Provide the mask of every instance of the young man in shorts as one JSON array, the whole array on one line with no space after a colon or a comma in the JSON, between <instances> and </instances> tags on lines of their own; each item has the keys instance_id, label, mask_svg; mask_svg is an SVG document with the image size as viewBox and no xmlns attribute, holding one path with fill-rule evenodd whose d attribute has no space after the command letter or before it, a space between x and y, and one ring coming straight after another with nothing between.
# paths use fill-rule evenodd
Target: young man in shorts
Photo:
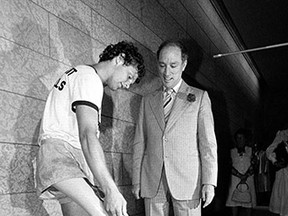
<instances>
[{"instance_id":1,"label":"young man in shorts","mask_svg":"<svg viewBox=\"0 0 288 216\"><path fill-rule=\"evenodd\" d=\"M41 199L58 199L64 216L89 215L94 216L102 216L110 214L114 216L127 216L126 202L122 195L119 191L106 166L103 150L99 141L99 125L101 114L101 108L104 86L108 86L111 90L116 90L120 88L129 88L132 83L140 81L144 74L143 57L132 43L123 41L116 44L107 46L101 55L98 63L90 66L86 65L79 65L65 72L58 80L50 92L46 103L42 121L39 139L40 148L37 160L36 176L37 190ZM103 204L90 185L94 185L94 179L96 179L105 195Z\"/></svg>"}]
</instances>

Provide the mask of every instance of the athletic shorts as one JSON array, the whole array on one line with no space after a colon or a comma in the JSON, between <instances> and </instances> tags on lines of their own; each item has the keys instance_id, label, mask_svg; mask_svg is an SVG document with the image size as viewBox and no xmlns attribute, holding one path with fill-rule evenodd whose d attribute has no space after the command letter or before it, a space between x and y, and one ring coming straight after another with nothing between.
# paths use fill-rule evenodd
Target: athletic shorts
<instances>
[{"instance_id":1,"label":"athletic shorts","mask_svg":"<svg viewBox=\"0 0 288 216\"><path fill-rule=\"evenodd\" d=\"M64 180L75 178L84 178L94 185L93 175L88 166L84 157L82 150L76 148L72 146L68 143L62 140L53 138L47 138L49 139L42 140L41 143L36 161L36 177L35 175L37 193L41 199L57 199L61 204L66 203L73 201L69 197L64 194L56 189L53 184L60 182Z\"/></svg>"}]
</instances>

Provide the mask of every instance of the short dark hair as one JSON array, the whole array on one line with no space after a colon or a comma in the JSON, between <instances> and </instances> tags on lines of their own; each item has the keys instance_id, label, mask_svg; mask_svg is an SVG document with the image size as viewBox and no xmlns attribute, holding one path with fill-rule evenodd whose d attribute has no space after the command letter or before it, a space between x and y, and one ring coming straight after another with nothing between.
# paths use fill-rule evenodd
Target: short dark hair
<instances>
[{"instance_id":1,"label":"short dark hair","mask_svg":"<svg viewBox=\"0 0 288 216\"><path fill-rule=\"evenodd\" d=\"M244 128L239 128L234 134L234 140L236 140L238 134L239 135L243 135L245 138L246 140L248 137L248 130Z\"/></svg>"},{"instance_id":2,"label":"short dark hair","mask_svg":"<svg viewBox=\"0 0 288 216\"><path fill-rule=\"evenodd\" d=\"M129 66L131 65L137 67L138 73L138 77L135 82L139 83L142 77L143 77L145 73L145 69L144 62L142 55L138 52L138 48L137 47L133 45L133 43L125 41L121 41L116 44L111 44L105 48L103 52L99 55L99 62L101 62L111 60L115 57L119 56L120 54L124 54L123 57L124 61L124 65Z\"/></svg>"},{"instance_id":3,"label":"short dark hair","mask_svg":"<svg viewBox=\"0 0 288 216\"><path fill-rule=\"evenodd\" d=\"M157 51L157 59L159 59L160 53L163 48L173 46L180 48L181 52L182 60L184 61L188 59L188 53L187 49L184 45L182 41L178 40L167 40L163 42L162 42Z\"/></svg>"}]
</instances>

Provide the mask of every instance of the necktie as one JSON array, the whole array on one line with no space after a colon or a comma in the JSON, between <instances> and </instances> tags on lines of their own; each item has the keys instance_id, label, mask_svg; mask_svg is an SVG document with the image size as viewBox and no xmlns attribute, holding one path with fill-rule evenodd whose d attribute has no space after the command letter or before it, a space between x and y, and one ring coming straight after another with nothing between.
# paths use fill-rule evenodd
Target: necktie
<instances>
[{"instance_id":1,"label":"necktie","mask_svg":"<svg viewBox=\"0 0 288 216\"><path fill-rule=\"evenodd\" d=\"M172 89L167 89L164 93L164 102L163 106L164 110L164 114L165 124L167 123L168 118L170 114L173 103L174 90Z\"/></svg>"}]
</instances>

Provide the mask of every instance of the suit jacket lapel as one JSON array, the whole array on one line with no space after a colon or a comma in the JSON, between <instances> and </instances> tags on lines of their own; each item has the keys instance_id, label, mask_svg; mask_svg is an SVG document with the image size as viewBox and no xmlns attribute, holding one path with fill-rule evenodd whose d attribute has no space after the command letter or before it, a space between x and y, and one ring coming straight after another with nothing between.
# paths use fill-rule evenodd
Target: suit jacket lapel
<instances>
[{"instance_id":1,"label":"suit jacket lapel","mask_svg":"<svg viewBox=\"0 0 288 216\"><path fill-rule=\"evenodd\" d=\"M189 105L189 103L186 98L187 98L187 96L190 92L190 88L183 80L182 83L178 91L172 108L168 121L166 125L166 130L169 130L171 127L177 120L188 107Z\"/></svg>"},{"instance_id":2,"label":"suit jacket lapel","mask_svg":"<svg viewBox=\"0 0 288 216\"><path fill-rule=\"evenodd\" d=\"M164 117L164 112L162 106L163 108L163 101L162 88L160 88L154 93L150 100L150 103L151 109L161 129L164 131L165 126Z\"/></svg>"}]
</instances>

